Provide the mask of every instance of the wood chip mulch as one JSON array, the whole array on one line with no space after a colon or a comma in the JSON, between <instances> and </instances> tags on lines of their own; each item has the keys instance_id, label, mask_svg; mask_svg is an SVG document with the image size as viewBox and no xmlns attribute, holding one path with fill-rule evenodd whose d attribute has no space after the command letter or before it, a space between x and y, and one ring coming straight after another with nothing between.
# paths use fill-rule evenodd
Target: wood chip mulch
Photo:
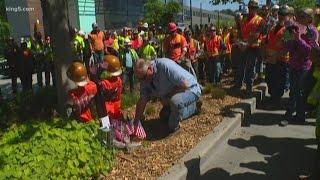
<instances>
[{"instance_id":1,"label":"wood chip mulch","mask_svg":"<svg viewBox=\"0 0 320 180\"><path fill-rule=\"evenodd\" d=\"M188 152L194 147L222 121L226 107L232 106L239 102L239 98L233 97L227 95L224 99L213 99L208 95L203 95L201 98L203 103L202 108L202 112L198 115L192 117L182 122L180 131L169 138L164 124L158 120L158 114L161 109L161 105L158 103L150 103L148 106L149 111L145 118L147 119L143 124L147 133L147 140L144 141L141 146L131 152L119 151L116 157L113 169L104 179L129 179L127 180L136 179L155 179L163 174ZM133 114L135 106L131 108L129 110L128 108L129 114ZM224 84L224 88L230 86Z\"/></svg>"}]
</instances>

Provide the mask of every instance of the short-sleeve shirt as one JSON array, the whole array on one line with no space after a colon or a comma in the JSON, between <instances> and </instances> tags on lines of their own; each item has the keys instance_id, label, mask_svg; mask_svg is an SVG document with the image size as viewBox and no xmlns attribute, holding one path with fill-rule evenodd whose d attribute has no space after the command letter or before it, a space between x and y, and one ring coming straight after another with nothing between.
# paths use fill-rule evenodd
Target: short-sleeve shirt
<instances>
[{"instance_id":1,"label":"short-sleeve shirt","mask_svg":"<svg viewBox=\"0 0 320 180\"><path fill-rule=\"evenodd\" d=\"M152 97L163 98L168 96L177 86L181 86L185 80L188 82L188 90L192 92L197 96L200 97L201 93L200 85L199 84L194 76L173 61L167 58L160 58L151 62L153 67L154 72L153 79L148 82L141 82L140 97L148 99Z\"/></svg>"}]
</instances>

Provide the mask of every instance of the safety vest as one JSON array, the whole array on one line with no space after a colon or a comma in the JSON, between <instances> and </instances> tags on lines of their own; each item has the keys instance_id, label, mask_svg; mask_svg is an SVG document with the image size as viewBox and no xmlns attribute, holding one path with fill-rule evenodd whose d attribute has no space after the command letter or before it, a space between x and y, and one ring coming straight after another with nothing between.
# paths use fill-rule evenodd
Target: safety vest
<instances>
[{"instance_id":1,"label":"safety vest","mask_svg":"<svg viewBox=\"0 0 320 180\"><path fill-rule=\"evenodd\" d=\"M190 42L188 44L188 54L187 54L191 60L195 60L195 58L197 51L196 53L197 49L197 45L198 41L197 41L192 38L191 38Z\"/></svg>"},{"instance_id":2,"label":"safety vest","mask_svg":"<svg viewBox=\"0 0 320 180\"><path fill-rule=\"evenodd\" d=\"M230 37L230 33L229 33L227 34L223 37L224 45L225 43L226 47L225 53L227 54L230 54L231 52L232 47L231 49Z\"/></svg>"},{"instance_id":3,"label":"safety vest","mask_svg":"<svg viewBox=\"0 0 320 180\"><path fill-rule=\"evenodd\" d=\"M210 39L207 43L207 52L209 56L214 57L219 55L220 43L221 40L219 36L216 35L216 36Z\"/></svg>"},{"instance_id":4,"label":"safety vest","mask_svg":"<svg viewBox=\"0 0 320 180\"><path fill-rule=\"evenodd\" d=\"M143 48L142 54L143 58L150 60L151 60L155 58L157 54L153 46L149 44Z\"/></svg>"},{"instance_id":5,"label":"safety vest","mask_svg":"<svg viewBox=\"0 0 320 180\"><path fill-rule=\"evenodd\" d=\"M275 27L273 27L269 32L267 38L266 52L267 60L272 61L282 61L287 62L289 59L289 53L282 54L284 50L284 48L282 44L280 43L282 42L281 40L287 28L283 27L276 32L275 31ZM280 55L281 54L283 55Z\"/></svg>"},{"instance_id":6,"label":"safety vest","mask_svg":"<svg viewBox=\"0 0 320 180\"><path fill-rule=\"evenodd\" d=\"M80 53L82 53L85 46L85 45L84 41L82 37L78 35L76 35L72 42L72 50L75 54Z\"/></svg>"},{"instance_id":7,"label":"safety vest","mask_svg":"<svg viewBox=\"0 0 320 180\"><path fill-rule=\"evenodd\" d=\"M254 36L257 32L260 25L263 20L263 18L258 15L253 15L255 16L250 19L245 19L243 23L241 25L241 30L242 40L249 43L249 47L254 47L252 48L259 47L261 42L261 37L258 38Z\"/></svg>"},{"instance_id":8,"label":"safety vest","mask_svg":"<svg viewBox=\"0 0 320 180\"><path fill-rule=\"evenodd\" d=\"M28 40L27 43L27 47L30 51L32 47L32 44L30 40Z\"/></svg>"}]
</instances>

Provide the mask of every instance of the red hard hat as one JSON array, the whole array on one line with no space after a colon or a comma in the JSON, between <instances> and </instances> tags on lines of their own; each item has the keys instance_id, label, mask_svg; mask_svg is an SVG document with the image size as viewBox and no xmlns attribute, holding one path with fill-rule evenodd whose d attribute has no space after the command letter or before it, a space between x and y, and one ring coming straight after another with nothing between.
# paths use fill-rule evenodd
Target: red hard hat
<instances>
[{"instance_id":1,"label":"red hard hat","mask_svg":"<svg viewBox=\"0 0 320 180\"><path fill-rule=\"evenodd\" d=\"M172 22L168 24L168 29L171 33L172 32L177 30L177 27L175 23L173 22Z\"/></svg>"}]
</instances>

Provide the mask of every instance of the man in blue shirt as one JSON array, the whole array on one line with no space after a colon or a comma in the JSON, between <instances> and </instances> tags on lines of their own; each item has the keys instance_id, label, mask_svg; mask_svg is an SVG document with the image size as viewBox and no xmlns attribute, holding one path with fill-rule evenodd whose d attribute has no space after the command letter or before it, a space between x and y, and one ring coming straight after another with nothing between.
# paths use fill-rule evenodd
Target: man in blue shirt
<instances>
[{"instance_id":1,"label":"man in blue shirt","mask_svg":"<svg viewBox=\"0 0 320 180\"><path fill-rule=\"evenodd\" d=\"M179 123L180 121L198 113L201 107L201 103L199 99L201 94L201 88L195 77L173 61L167 58L161 58L150 62L142 59L138 60L135 65L135 75L141 81L140 94L140 98L137 104L136 108L135 121L143 119L143 113L147 103L152 98L156 98L160 99L163 106L163 108L160 113L160 119L168 121L169 132L172 133L176 131L180 128Z\"/></svg>"}]
</instances>

